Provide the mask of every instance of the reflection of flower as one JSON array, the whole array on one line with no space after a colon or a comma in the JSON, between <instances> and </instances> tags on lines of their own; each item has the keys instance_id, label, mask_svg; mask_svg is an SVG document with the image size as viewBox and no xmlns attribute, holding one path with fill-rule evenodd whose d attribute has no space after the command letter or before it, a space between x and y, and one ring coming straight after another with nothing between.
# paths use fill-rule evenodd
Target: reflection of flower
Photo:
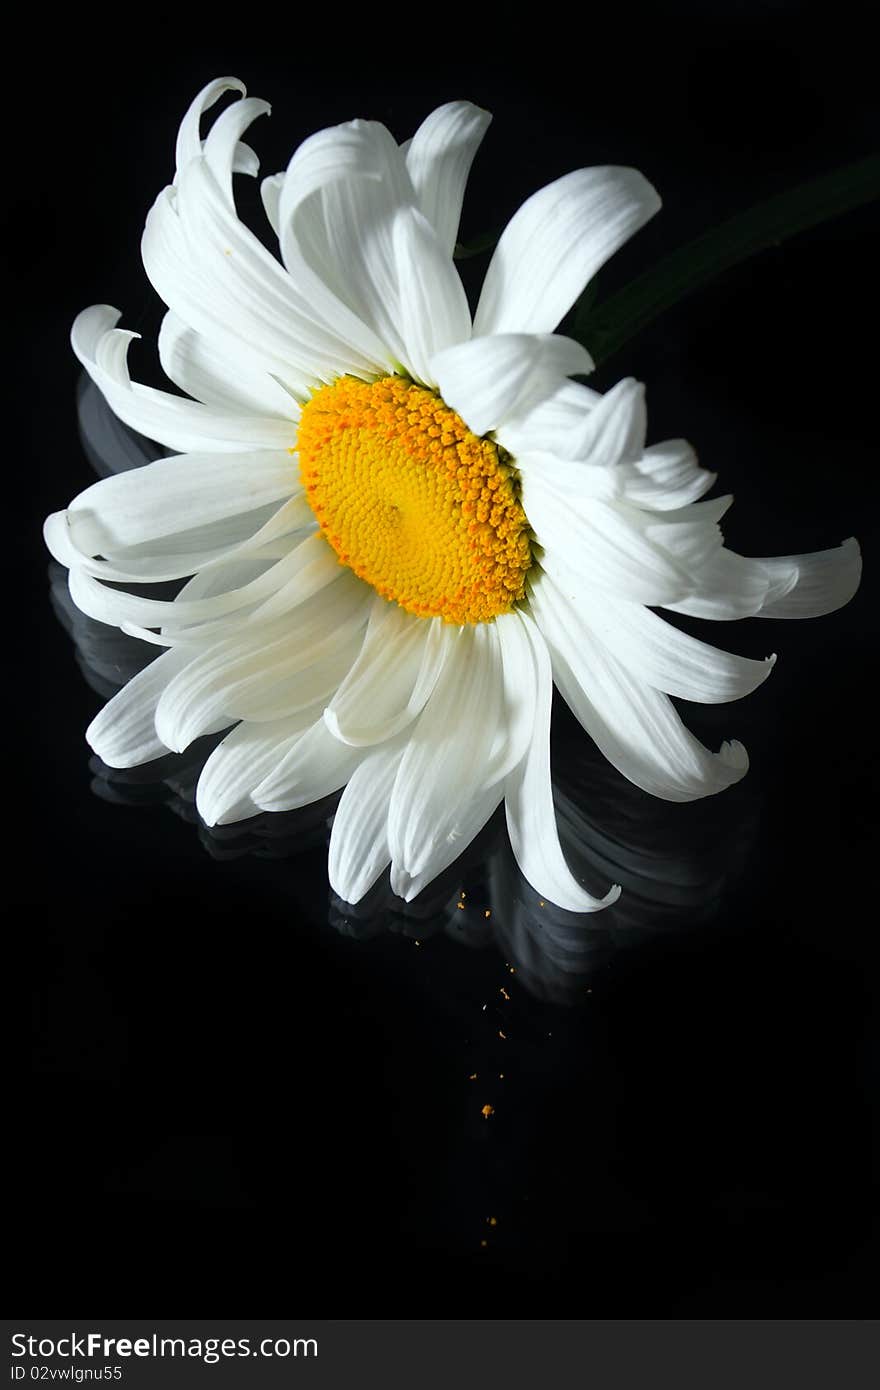
<instances>
[{"instance_id":1,"label":"reflection of flower","mask_svg":"<svg viewBox=\"0 0 880 1390\"><path fill-rule=\"evenodd\" d=\"M343 934L365 939L390 929L423 940L442 932L464 946L495 946L529 992L558 1003L578 999L599 969L661 932L677 933L714 921L722 897L735 883L747 858L755 823L756 805L744 787L706 807L663 805L620 777L592 747L577 738L573 722L564 713L553 733L558 736L559 774L553 778L561 844L567 860L580 879L596 890L611 878L622 884L622 896L597 918L568 912L539 897L519 872L501 825L493 821L478 843L413 904L402 904L380 883L355 907L331 899L331 922Z\"/></svg>"},{"instance_id":2,"label":"reflection of flower","mask_svg":"<svg viewBox=\"0 0 880 1390\"><path fill-rule=\"evenodd\" d=\"M694 800L738 781L748 762L738 743L712 754L684 729L667 695L713 703L743 696L765 678L771 664L721 653L665 624L646 604L704 617L807 616L845 603L858 580L856 543L814 556L748 561L724 549L717 524L730 499L697 502L713 481L681 440L647 449L642 389L627 380L603 397L568 379L591 368L585 349L552 331L595 271L659 206L655 191L632 169L589 169L565 176L528 200L508 225L491 260L473 323L452 256L466 176L489 117L462 101L437 109L403 147L376 123L358 121L313 135L296 153L286 173L263 181L264 205L280 243L282 266L236 218L232 172L256 173L256 158L240 137L265 107L231 79L208 85L179 128L176 181L161 193L148 218L142 248L147 273L169 307L158 343L165 371L193 400L131 383L117 311L96 305L75 322L73 348L121 420L181 453L100 481L46 522L49 548L70 570L70 593L82 611L168 649L111 700L89 729L90 743L107 763L133 767L236 724L205 763L197 806L209 825L306 805L345 785L330 841L330 880L343 899L357 901L390 863L393 891L409 900L451 863L504 800L512 848L528 881L559 906L586 912L614 899L589 894L567 867L558 839L550 785L549 736L552 678L604 754L635 784L669 801ZM146 598L104 584L154 583L192 576L173 599ZM200 139L202 112L230 87L243 93Z\"/></svg>"}]
</instances>

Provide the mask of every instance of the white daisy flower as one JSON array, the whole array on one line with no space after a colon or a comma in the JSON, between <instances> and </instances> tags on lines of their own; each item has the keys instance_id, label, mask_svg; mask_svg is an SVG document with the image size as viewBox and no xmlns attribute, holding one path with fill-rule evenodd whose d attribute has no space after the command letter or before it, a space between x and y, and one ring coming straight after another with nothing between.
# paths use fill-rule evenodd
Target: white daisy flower
<instances>
[{"instance_id":1,"label":"white daisy flower","mask_svg":"<svg viewBox=\"0 0 880 1390\"><path fill-rule=\"evenodd\" d=\"M234 726L204 765L196 803L208 825L305 805L343 787L328 854L332 887L356 903L390 864L392 889L408 901L456 858L504 799L511 846L524 875L542 896L571 911L593 911L617 897L593 898L570 872L559 844L551 788L549 741L553 681L605 756L631 781L660 798L681 802L715 793L744 776L748 756L737 742L711 753L684 728L669 696L714 703L743 697L767 677L772 664L723 653L665 623L654 607L711 619L815 616L847 602L859 582L857 543L808 556L748 560L724 548L718 522L732 499L697 501L715 481L681 439L646 448L643 387L627 379L603 396L569 379L592 368L585 348L553 331L596 271L660 206L655 190L634 169L594 168L567 174L529 198L508 224L491 259L473 320L452 256L467 175L490 115L463 101L438 108L403 146L379 123L358 120L312 135L261 192L281 253L277 260L236 216L232 174L258 172L243 132L267 108L234 79L219 79L202 90L180 124L175 182L161 192L148 217L141 248L146 272L168 309L158 340L161 363L184 397L132 382L117 310L95 305L76 318L71 339L77 356L122 421L176 453L91 485L45 524L48 547L69 572L71 598L86 613L166 649L107 704L86 732L91 746L110 766L129 767L185 748L199 736ZM171 602L117 587L187 579ZM202 113L229 89L241 93L201 139Z\"/></svg>"}]
</instances>

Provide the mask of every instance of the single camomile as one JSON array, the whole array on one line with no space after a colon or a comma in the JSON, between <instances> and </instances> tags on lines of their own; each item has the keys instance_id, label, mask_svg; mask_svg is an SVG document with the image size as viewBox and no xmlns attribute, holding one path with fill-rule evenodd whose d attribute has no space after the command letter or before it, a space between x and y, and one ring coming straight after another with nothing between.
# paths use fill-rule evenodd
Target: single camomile
<instances>
[{"instance_id":1,"label":"single camomile","mask_svg":"<svg viewBox=\"0 0 880 1390\"><path fill-rule=\"evenodd\" d=\"M551 788L550 724L553 681L586 730L624 776L654 796L681 802L718 792L744 776L748 756L737 742L712 753L685 729L669 697L712 703L743 697L766 678L773 663L724 653L665 623L656 607L710 619L816 616L847 602L859 582L857 543L806 556L749 560L724 548L718 522L732 499L697 501L715 481L681 439L647 447L643 387L627 379L603 396L572 380L593 366L583 346L553 331L597 270L660 206L656 191L633 169L606 167L573 171L531 196L510 220L492 256L473 318L453 258L466 178L490 115L465 101L439 107L402 146L381 123L357 120L312 135L295 153L286 171L262 181L263 205L281 250L278 260L236 216L232 174L258 172L243 132L269 108L234 79L218 79L198 94L179 127L175 178L149 211L141 248L147 275L168 308L158 339L162 367L184 396L132 382L117 310L97 305L78 315L71 338L77 356L122 421L175 453L92 485L45 523L48 548L68 568L71 597L84 612L165 649L103 708L86 733L92 747L111 767L135 766L229 727L198 780L197 809L209 825L302 806L343 788L328 851L331 885L344 900L357 902L390 864L392 890L409 900L454 860L504 800L511 846L524 875L541 895L575 912L603 907L571 874L559 845ZM227 90L241 94L201 137L202 114ZM143 585L186 579L173 601L143 596Z\"/></svg>"}]
</instances>

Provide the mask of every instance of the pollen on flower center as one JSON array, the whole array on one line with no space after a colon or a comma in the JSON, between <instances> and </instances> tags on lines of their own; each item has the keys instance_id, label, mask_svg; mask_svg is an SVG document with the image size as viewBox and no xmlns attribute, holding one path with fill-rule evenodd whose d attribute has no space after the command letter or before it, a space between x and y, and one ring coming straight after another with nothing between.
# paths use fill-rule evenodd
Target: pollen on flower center
<instances>
[{"instance_id":1,"label":"pollen on flower center","mask_svg":"<svg viewBox=\"0 0 880 1390\"><path fill-rule=\"evenodd\" d=\"M458 624L485 622L509 610L523 594L525 577L532 560L527 519L518 498L514 471L491 441L476 437L438 395L401 377L390 376L369 384L347 376L318 390L303 410L298 433L300 476L321 529L341 561L384 596L414 614Z\"/></svg>"}]
</instances>

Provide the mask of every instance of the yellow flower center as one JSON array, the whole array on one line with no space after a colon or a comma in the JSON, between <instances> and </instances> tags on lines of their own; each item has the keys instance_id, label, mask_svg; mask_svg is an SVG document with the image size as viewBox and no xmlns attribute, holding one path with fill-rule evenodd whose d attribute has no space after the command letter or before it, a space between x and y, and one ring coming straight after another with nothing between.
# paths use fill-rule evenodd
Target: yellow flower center
<instances>
[{"instance_id":1,"label":"yellow flower center","mask_svg":"<svg viewBox=\"0 0 880 1390\"><path fill-rule=\"evenodd\" d=\"M341 561L385 597L420 617L439 617L456 624L485 622L509 610L523 594L525 577L532 560L527 519L518 499L515 473L492 441L476 437L438 395L401 377L391 376L369 384L347 376L318 390L303 410L297 437L301 479L323 533Z\"/></svg>"}]
</instances>

